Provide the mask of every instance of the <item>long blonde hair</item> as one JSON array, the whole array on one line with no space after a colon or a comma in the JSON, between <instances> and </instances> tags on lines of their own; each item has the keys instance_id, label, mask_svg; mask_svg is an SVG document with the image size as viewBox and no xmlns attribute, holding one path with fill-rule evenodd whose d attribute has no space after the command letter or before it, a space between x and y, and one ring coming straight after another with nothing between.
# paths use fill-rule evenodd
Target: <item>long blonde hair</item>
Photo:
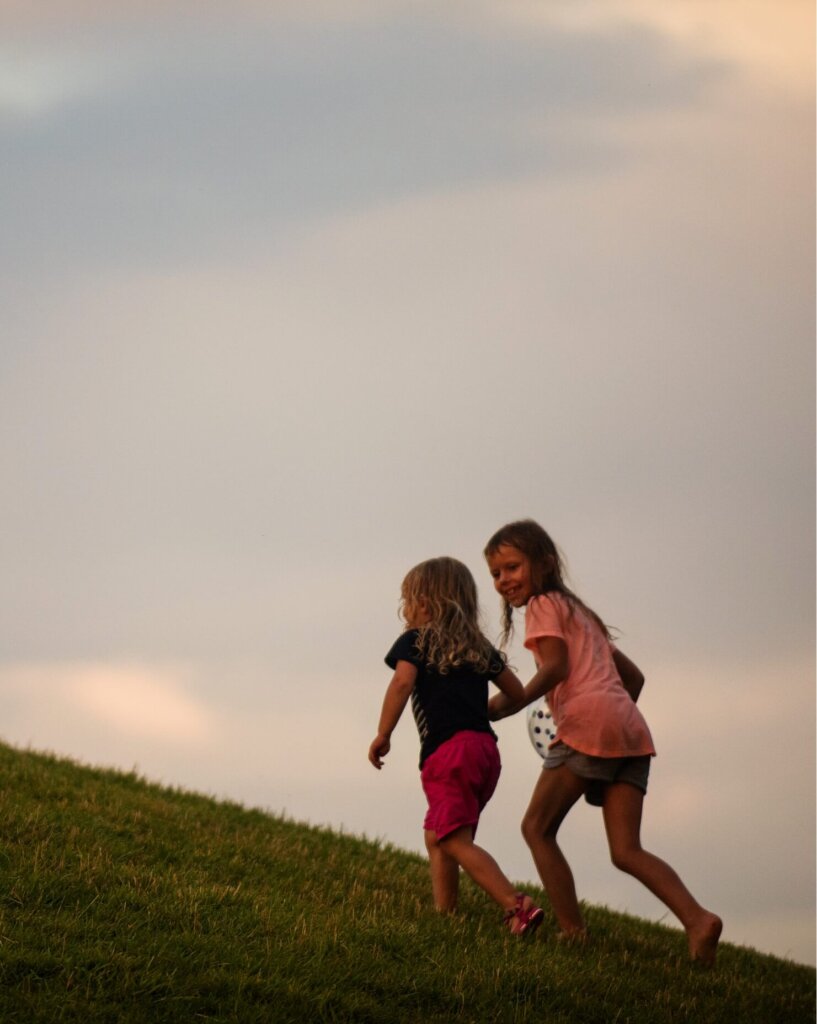
<instances>
[{"instance_id":1,"label":"long blonde hair","mask_svg":"<svg viewBox=\"0 0 817 1024\"><path fill-rule=\"evenodd\" d=\"M530 562L532 591L534 595L556 592L562 594L568 605L570 616L578 606L599 626L606 638L612 639L611 631L598 614L582 601L566 584L564 561L555 543L544 529L535 520L525 519L506 524L491 537L483 551L486 558L494 554L503 546L511 546L522 552ZM503 604L503 620L502 645L506 644L513 631L513 607L504 599Z\"/></svg>"},{"instance_id":2,"label":"long blonde hair","mask_svg":"<svg viewBox=\"0 0 817 1024\"><path fill-rule=\"evenodd\" d=\"M480 629L477 589L472 574L464 564L451 557L438 557L422 562L409 571L403 581L401 589L402 608L424 602L430 620L418 628L417 648L427 664L443 675L454 669L466 666L480 672L487 672L492 659L492 646Z\"/></svg>"}]
</instances>

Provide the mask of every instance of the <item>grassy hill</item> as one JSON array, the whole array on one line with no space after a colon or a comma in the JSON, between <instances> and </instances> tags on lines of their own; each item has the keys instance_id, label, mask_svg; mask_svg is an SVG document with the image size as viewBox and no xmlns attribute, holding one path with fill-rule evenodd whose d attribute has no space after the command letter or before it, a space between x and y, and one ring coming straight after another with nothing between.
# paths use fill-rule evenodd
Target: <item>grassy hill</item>
<instances>
[{"instance_id":1,"label":"grassy hill","mask_svg":"<svg viewBox=\"0 0 817 1024\"><path fill-rule=\"evenodd\" d=\"M497 910L479 890L466 883L459 917L443 919L431 910L425 861L420 857L374 843L144 782L134 775L94 769L0 744L4 818L0 841L0 1020L3 1024L237 1021L242 1022L366 1022L546 1022L550 1024L729 1022L737 1024L804 1024L815 1020L815 972L811 968L724 944L715 971L706 972L689 965L682 933L598 908L586 907L593 940L583 949L555 943L550 918L531 942L516 941L499 926Z\"/></svg>"}]
</instances>

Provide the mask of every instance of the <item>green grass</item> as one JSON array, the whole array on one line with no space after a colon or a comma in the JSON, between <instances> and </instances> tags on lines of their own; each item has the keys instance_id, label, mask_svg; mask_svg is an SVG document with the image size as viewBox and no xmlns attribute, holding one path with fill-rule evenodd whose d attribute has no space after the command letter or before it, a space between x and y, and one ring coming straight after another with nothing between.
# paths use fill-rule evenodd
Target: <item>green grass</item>
<instances>
[{"instance_id":1,"label":"green grass","mask_svg":"<svg viewBox=\"0 0 817 1024\"><path fill-rule=\"evenodd\" d=\"M585 907L593 939L584 949L555 943L550 918L531 942L520 942L503 932L495 906L465 879L459 916L443 919L431 910L426 863L420 857L379 844L148 783L133 775L97 769L0 745L3 792L3 825L0 855L0 1020L2 1024L207 1021L392 1024L399 1022L546 1022L550 1024L676 1024L687 1021L697 1024L801 1024L815 1020L815 972L811 968L724 943L714 972L689 965L682 933L597 907Z\"/></svg>"}]
</instances>

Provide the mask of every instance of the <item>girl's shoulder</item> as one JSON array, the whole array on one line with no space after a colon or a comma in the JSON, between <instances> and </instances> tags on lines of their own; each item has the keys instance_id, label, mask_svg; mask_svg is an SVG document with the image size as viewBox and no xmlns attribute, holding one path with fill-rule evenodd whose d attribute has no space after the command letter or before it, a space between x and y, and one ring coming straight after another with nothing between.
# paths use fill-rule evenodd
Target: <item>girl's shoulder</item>
<instances>
[{"instance_id":1,"label":"girl's shoulder","mask_svg":"<svg viewBox=\"0 0 817 1024\"><path fill-rule=\"evenodd\" d=\"M502 651L494 647L487 638L482 638L485 640L488 662L488 667L487 671L488 677L492 679L503 672L508 666L508 659L506 654Z\"/></svg>"},{"instance_id":2,"label":"girl's shoulder","mask_svg":"<svg viewBox=\"0 0 817 1024\"><path fill-rule=\"evenodd\" d=\"M544 612L550 613L559 612L568 607L568 603L564 595L557 591L549 591L544 593L532 595L528 601L526 607L526 616Z\"/></svg>"},{"instance_id":3,"label":"girl's shoulder","mask_svg":"<svg viewBox=\"0 0 817 1024\"><path fill-rule=\"evenodd\" d=\"M560 593L554 591L534 595L528 600L525 610L525 616L526 632L530 635L532 631L546 629L548 630L558 628L560 633L563 627L567 602Z\"/></svg>"},{"instance_id":4,"label":"girl's shoulder","mask_svg":"<svg viewBox=\"0 0 817 1024\"><path fill-rule=\"evenodd\" d=\"M418 643L419 635L419 630L411 628L402 632L390 649L385 658L386 664L391 668L395 668L397 661L403 660L419 666L423 663Z\"/></svg>"}]
</instances>

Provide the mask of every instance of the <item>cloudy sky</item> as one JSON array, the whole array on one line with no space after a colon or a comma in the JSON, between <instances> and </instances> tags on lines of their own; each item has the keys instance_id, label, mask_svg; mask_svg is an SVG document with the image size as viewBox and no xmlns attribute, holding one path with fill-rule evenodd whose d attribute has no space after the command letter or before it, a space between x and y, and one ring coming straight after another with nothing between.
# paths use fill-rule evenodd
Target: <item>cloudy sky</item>
<instances>
[{"instance_id":1,"label":"cloudy sky","mask_svg":"<svg viewBox=\"0 0 817 1024\"><path fill-rule=\"evenodd\" d=\"M5 517L0 537L0 737L110 766L420 850L424 802L416 773L417 741L410 718L400 724L386 770L376 774L365 760L389 674L381 659L399 631L396 600L405 570L426 557L450 553L470 565L481 588L486 630L496 636L499 608L480 554L488 535L509 518L537 517L565 550L575 589L621 631L621 646L647 674L642 704L659 746L645 812L644 843L671 861L701 900L724 916L726 940L814 964L814 12L808 0L474 0L473 4L370 0L102 3L92 0L10 1L0 13L0 309L0 484ZM480 837L515 879L535 877L517 827L540 765L520 716L498 725L505 771ZM599 813L583 805L563 827L583 898L671 924L660 903L608 864ZM517 642L512 659L524 679L533 667Z\"/></svg>"}]
</instances>

